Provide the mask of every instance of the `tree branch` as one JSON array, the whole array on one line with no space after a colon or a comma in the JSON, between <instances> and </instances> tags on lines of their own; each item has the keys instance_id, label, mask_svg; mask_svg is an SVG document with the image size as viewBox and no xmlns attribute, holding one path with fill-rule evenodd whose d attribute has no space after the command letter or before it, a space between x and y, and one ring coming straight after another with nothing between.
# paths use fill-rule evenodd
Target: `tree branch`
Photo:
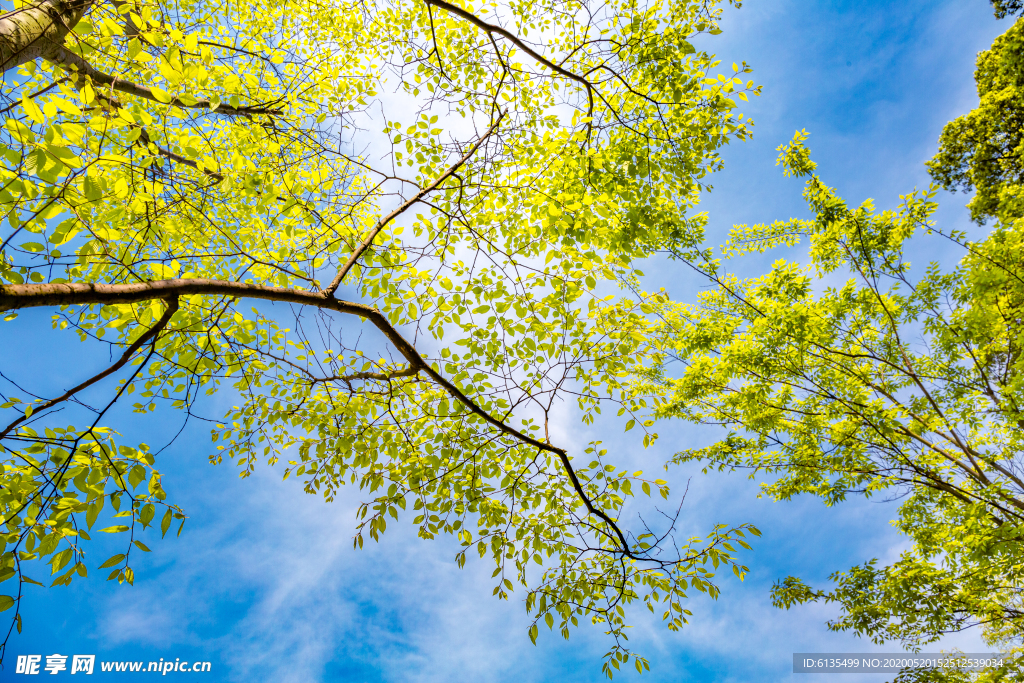
<instances>
[{"instance_id":1,"label":"tree branch","mask_svg":"<svg viewBox=\"0 0 1024 683\"><path fill-rule=\"evenodd\" d=\"M379 220L375 226L367 234L360 245L351 255L324 292L325 296L332 296L361 255L370 247L374 239L385 226L439 186L458 171L472 156L489 136L496 130L505 114L502 110L491 126L470 148L463 156L427 186L423 188L394 210Z\"/></svg>"},{"instance_id":2,"label":"tree branch","mask_svg":"<svg viewBox=\"0 0 1024 683\"><path fill-rule=\"evenodd\" d=\"M172 98L170 102L163 102L158 99L151 88L131 82L103 72L88 63L85 59L64 47L60 47L53 50L52 54L43 56L50 61L77 70L79 75L89 77L94 84L110 86L116 91L146 99L159 104L165 104L182 108L207 109L220 114L231 116L250 116L263 114L278 115L283 110L262 106L238 107L223 103L215 107L209 99L197 100L193 103L187 103L176 97Z\"/></svg>"},{"instance_id":3,"label":"tree branch","mask_svg":"<svg viewBox=\"0 0 1024 683\"><path fill-rule=\"evenodd\" d=\"M466 20L485 31L493 42L493 34L498 34L554 72L579 83L585 88L588 102L587 113L588 118L592 116L594 109L594 102L595 86L586 77L576 74L553 62L531 48L516 35L500 26L488 23L471 13L459 7L444 0L424 0L428 7L433 6L448 12ZM587 122L587 139L589 140L593 130L593 120ZM609 103L598 93L599 97L607 104Z\"/></svg>"},{"instance_id":4,"label":"tree branch","mask_svg":"<svg viewBox=\"0 0 1024 683\"><path fill-rule=\"evenodd\" d=\"M218 172L205 169L200 169L196 162L173 152L167 149L162 148L154 144L154 146L158 154L175 162L185 165L201 172L214 179L218 183L224 181L224 176ZM152 141L147 130L142 126L139 140L148 146Z\"/></svg>"},{"instance_id":5,"label":"tree branch","mask_svg":"<svg viewBox=\"0 0 1024 683\"><path fill-rule=\"evenodd\" d=\"M551 70L565 77L580 83L589 91L593 86L587 79L564 68L553 62L534 50L526 44L516 35L500 26L488 23L471 13L459 7L444 0L424 0L427 5L433 6L460 17L489 33L495 33L507 39L514 45Z\"/></svg>"},{"instance_id":6,"label":"tree branch","mask_svg":"<svg viewBox=\"0 0 1024 683\"><path fill-rule=\"evenodd\" d=\"M69 390L59 397L46 402L33 411L33 415L40 413L70 398L74 395L105 378L118 370L128 362L135 352L166 327L172 317L179 307L178 298L173 296L167 299L167 308L162 316L158 321L127 348L118 361L98 374ZM28 419L28 415L22 415L6 427L0 434L0 439L4 438L16 427Z\"/></svg>"},{"instance_id":7,"label":"tree branch","mask_svg":"<svg viewBox=\"0 0 1024 683\"><path fill-rule=\"evenodd\" d=\"M370 321L409 362L411 373L413 368L424 373L473 413L501 432L535 448L558 456L577 494L589 513L601 519L615 533L609 537L619 542L621 554L632 559L643 560L632 553L624 534L611 517L594 505L584 490L571 464L566 450L537 439L510 426L487 412L461 390L435 370L386 318L379 310L368 305L340 300L331 295L305 290L237 282L202 279L171 279L127 284L78 283L0 284L0 311L49 306L137 303L154 299L195 295L226 296L284 302L355 315Z\"/></svg>"},{"instance_id":8,"label":"tree branch","mask_svg":"<svg viewBox=\"0 0 1024 683\"><path fill-rule=\"evenodd\" d=\"M81 20L87 10L94 4L94 0L42 0L0 15L0 74L39 58L49 59L54 52L62 48L65 39L71 28Z\"/></svg>"}]
</instances>

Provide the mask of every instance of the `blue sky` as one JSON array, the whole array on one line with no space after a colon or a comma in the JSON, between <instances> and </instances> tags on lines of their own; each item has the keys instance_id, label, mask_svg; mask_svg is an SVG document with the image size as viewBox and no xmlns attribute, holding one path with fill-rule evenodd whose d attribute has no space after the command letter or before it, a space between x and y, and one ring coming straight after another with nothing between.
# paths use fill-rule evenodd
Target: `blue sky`
<instances>
[{"instance_id":1,"label":"blue sky","mask_svg":"<svg viewBox=\"0 0 1024 683\"><path fill-rule=\"evenodd\" d=\"M186 659L212 661L212 673L195 675L205 681L496 681L601 681L600 660L608 645L598 629L581 627L567 643L550 633L531 646L522 601L499 602L491 596L490 566L471 561L459 571L451 540L420 541L406 525L392 525L380 543L352 551L351 538L359 491L348 490L332 505L302 493L298 485L265 468L243 481L229 465L209 466L207 431L190 426L161 459L165 489L191 516L182 537L151 544L155 551L138 564L135 587L104 583L98 575L64 589L30 589L23 633L13 639L0 680L18 680L13 665L16 654L87 653L108 660ZM713 180L714 190L703 202L716 244L731 225L804 215L798 184L775 168L776 147L804 128L821 176L855 204L870 196L882 207L894 206L900 194L929 185L923 164L933 153L943 123L975 106L973 59L1010 25L995 20L985 0L928 0L832 2L748 0L741 10L727 10L723 34L702 44L729 62L747 60L765 92L744 110L757 121L754 140L725 150L727 168ZM684 522L699 532L717 523L755 522L765 533L745 559L752 571L746 582L725 579L720 600L692 599L692 623L676 635L638 613L631 643L651 660L651 674L622 674L624 680L693 682L823 680L820 676L790 674L792 653L893 651L824 628L832 609L814 605L785 612L772 608L767 595L773 581L791 573L821 585L827 575L872 557L892 560L906 544L888 526L893 510L889 504L857 501L829 510L813 499L776 503L756 499L757 485L742 478L674 470L669 475L679 487L691 477ZM80 353L74 341L49 336L48 313L36 310L0 328L0 347L35 359L17 370L36 377L47 372L47 357ZM676 448L702 438L701 432L677 424L663 429L660 447L642 454L644 469L656 470ZM699 285L669 263L648 266L649 286L666 286L676 298L687 299ZM567 415L562 434L572 444L602 437L614 446L623 426L612 420L585 434ZM157 444L180 425L151 417L131 420L132 436ZM940 220L968 230L964 196L942 195ZM968 651L984 651L976 634L966 633L945 642ZM885 675L845 675L843 682L882 681ZM67 378L51 374L55 387Z\"/></svg>"}]
</instances>

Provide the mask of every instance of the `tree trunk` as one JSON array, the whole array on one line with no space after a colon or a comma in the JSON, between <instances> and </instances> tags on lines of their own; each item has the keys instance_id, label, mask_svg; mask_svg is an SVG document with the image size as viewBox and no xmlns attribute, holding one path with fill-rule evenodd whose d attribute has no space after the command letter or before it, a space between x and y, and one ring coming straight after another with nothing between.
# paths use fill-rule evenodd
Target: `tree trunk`
<instances>
[{"instance_id":1,"label":"tree trunk","mask_svg":"<svg viewBox=\"0 0 1024 683\"><path fill-rule=\"evenodd\" d=\"M79 22L94 0L38 0L0 16L0 74L37 58L48 59L63 47L64 41L71 28Z\"/></svg>"}]
</instances>

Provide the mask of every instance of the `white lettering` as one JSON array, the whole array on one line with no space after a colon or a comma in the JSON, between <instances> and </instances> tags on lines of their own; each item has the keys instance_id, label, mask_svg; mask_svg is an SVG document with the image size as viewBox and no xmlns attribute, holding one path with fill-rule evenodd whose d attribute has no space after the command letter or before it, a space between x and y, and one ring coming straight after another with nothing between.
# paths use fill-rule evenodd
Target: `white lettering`
<instances>
[{"instance_id":1,"label":"white lettering","mask_svg":"<svg viewBox=\"0 0 1024 683\"><path fill-rule=\"evenodd\" d=\"M49 674L54 675L61 671L65 671L67 669L66 664L68 656L57 654L46 656L46 664L45 669Z\"/></svg>"},{"instance_id":2,"label":"white lettering","mask_svg":"<svg viewBox=\"0 0 1024 683\"><path fill-rule=\"evenodd\" d=\"M79 673L92 674L94 669L95 659L95 655L73 655L72 658L71 674Z\"/></svg>"},{"instance_id":3,"label":"white lettering","mask_svg":"<svg viewBox=\"0 0 1024 683\"><path fill-rule=\"evenodd\" d=\"M39 665L42 659L41 655L23 655L18 657L16 667L16 673L22 674L35 675L39 674Z\"/></svg>"}]
</instances>

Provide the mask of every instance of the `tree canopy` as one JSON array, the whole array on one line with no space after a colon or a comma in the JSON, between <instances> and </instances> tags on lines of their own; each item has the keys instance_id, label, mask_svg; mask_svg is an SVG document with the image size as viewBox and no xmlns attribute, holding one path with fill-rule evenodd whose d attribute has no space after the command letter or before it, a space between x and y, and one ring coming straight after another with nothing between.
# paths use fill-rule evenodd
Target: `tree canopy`
<instances>
[{"instance_id":1,"label":"tree canopy","mask_svg":"<svg viewBox=\"0 0 1024 683\"><path fill-rule=\"evenodd\" d=\"M493 559L496 596L507 598L519 583L535 622L568 632L582 618L601 623L614 639L603 668L647 664L625 647L626 606L642 601L674 630L686 620L686 591L718 592L717 569L744 574L734 547L752 527L716 528L690 539L621 519L627 499L641 491L671 495L665 483L625 469L596 441L571 451L551 438L552 412L567 401L588 425L605 409L637 415L644 447L655 439L643 414L649 398L631 391L632 377L655 361L647 314L665 297L640 290L635 263L661 250L694 255L703 238L704 217L692 212L725 143L751 133L736 104L757 90L744 63L724 69L692 40L719 32L714 1L467 3L438 0L231 2L192 0L44 0L20 4L0 18L3 124L0 134L0 306L8 326L25 324L17 311L38 306L52 311L52 335L110 350L111 362L89 374L70 352L54 360L69 386L58 391L4 381L0 430L0 578L13 586L0 601L18 628L25 584L66 584L94 569L128 584L149 527L180 532L185 516L162 485L159 448L122 438L126 405L139 414L162 408L201 415L203 397L220 389L239 402L212 430L215 463L226 459L248 474L265 461L330 501L347 482L368 492L354 543L378 538L391 520L407 514L424 539L447 533L461 540L460 565L473 554ZM107 559L87 557L90 529L113 514L100 531L125 535L123 551ZM3 353L9 372L30 350Z\"/></svg>"},{"instance_id":2,"label":"tree canopy","mask_svg":"<svg viewBox=\"0 0 1024 683\"><path fill-rule=\"evenodd\" d=\"M1021 131L1024 120L1024 29L1018 21L1005 33L997 38L991 49L979 54L975 76L980 103L976 109L946 125L941 135L939 153L927 164L936 183L948 190L976 191L969 205L973 219L980 223L993 217L1007 223L1024 215L1024 198L1018 195L1024 179L1024 136Z\"/></svg>"},{"instance_id":3,"label":"tree canopy","mask_svg":"<svg viewBox=\"0 0 1024 683\"><path fill-rule=\"evenodd\" d=\"M995 217L994 228L977 237L935 222L937 186L904 195L897 209L879 211L870 200L852 207L817 175L802 131L778 150L786 175L806 178L804 194L812 218L736 227L725 245L700 268L714 283L693 306L666 302L660 308L665 362L642 379L643 392L663 391L658 414L726 428L722 439L676 454L673 463L699 462L708 470L744 471L765 478L762 493L779 501L810 493L831 507L853 496L900 500L894 525L912 544L896 561L883 567L876 558L832 575L832 590L814 589L792 575L775 584L772 601L781 608L812 601L835 603L841 611L828 627L917 649L949 633L979 626L988 644L1010 650L1024 645L1024 511L1022 311L1024 307L1024 220L1020 211L1019 134L1012 123L1019 110L1020 21L978 58L979 108L947 126L931 170L941 182L977 190L970 206L974 218ZM742 257L801 244L807 257L779 258L767 273L752 278L734 273ZM901 680L968 680L962 672L907 671ZM924 264L910 261L910 252L955 257ZM985 672L986 680L1003 680L1017 661Z\"/></svg>"}]
</instances>

